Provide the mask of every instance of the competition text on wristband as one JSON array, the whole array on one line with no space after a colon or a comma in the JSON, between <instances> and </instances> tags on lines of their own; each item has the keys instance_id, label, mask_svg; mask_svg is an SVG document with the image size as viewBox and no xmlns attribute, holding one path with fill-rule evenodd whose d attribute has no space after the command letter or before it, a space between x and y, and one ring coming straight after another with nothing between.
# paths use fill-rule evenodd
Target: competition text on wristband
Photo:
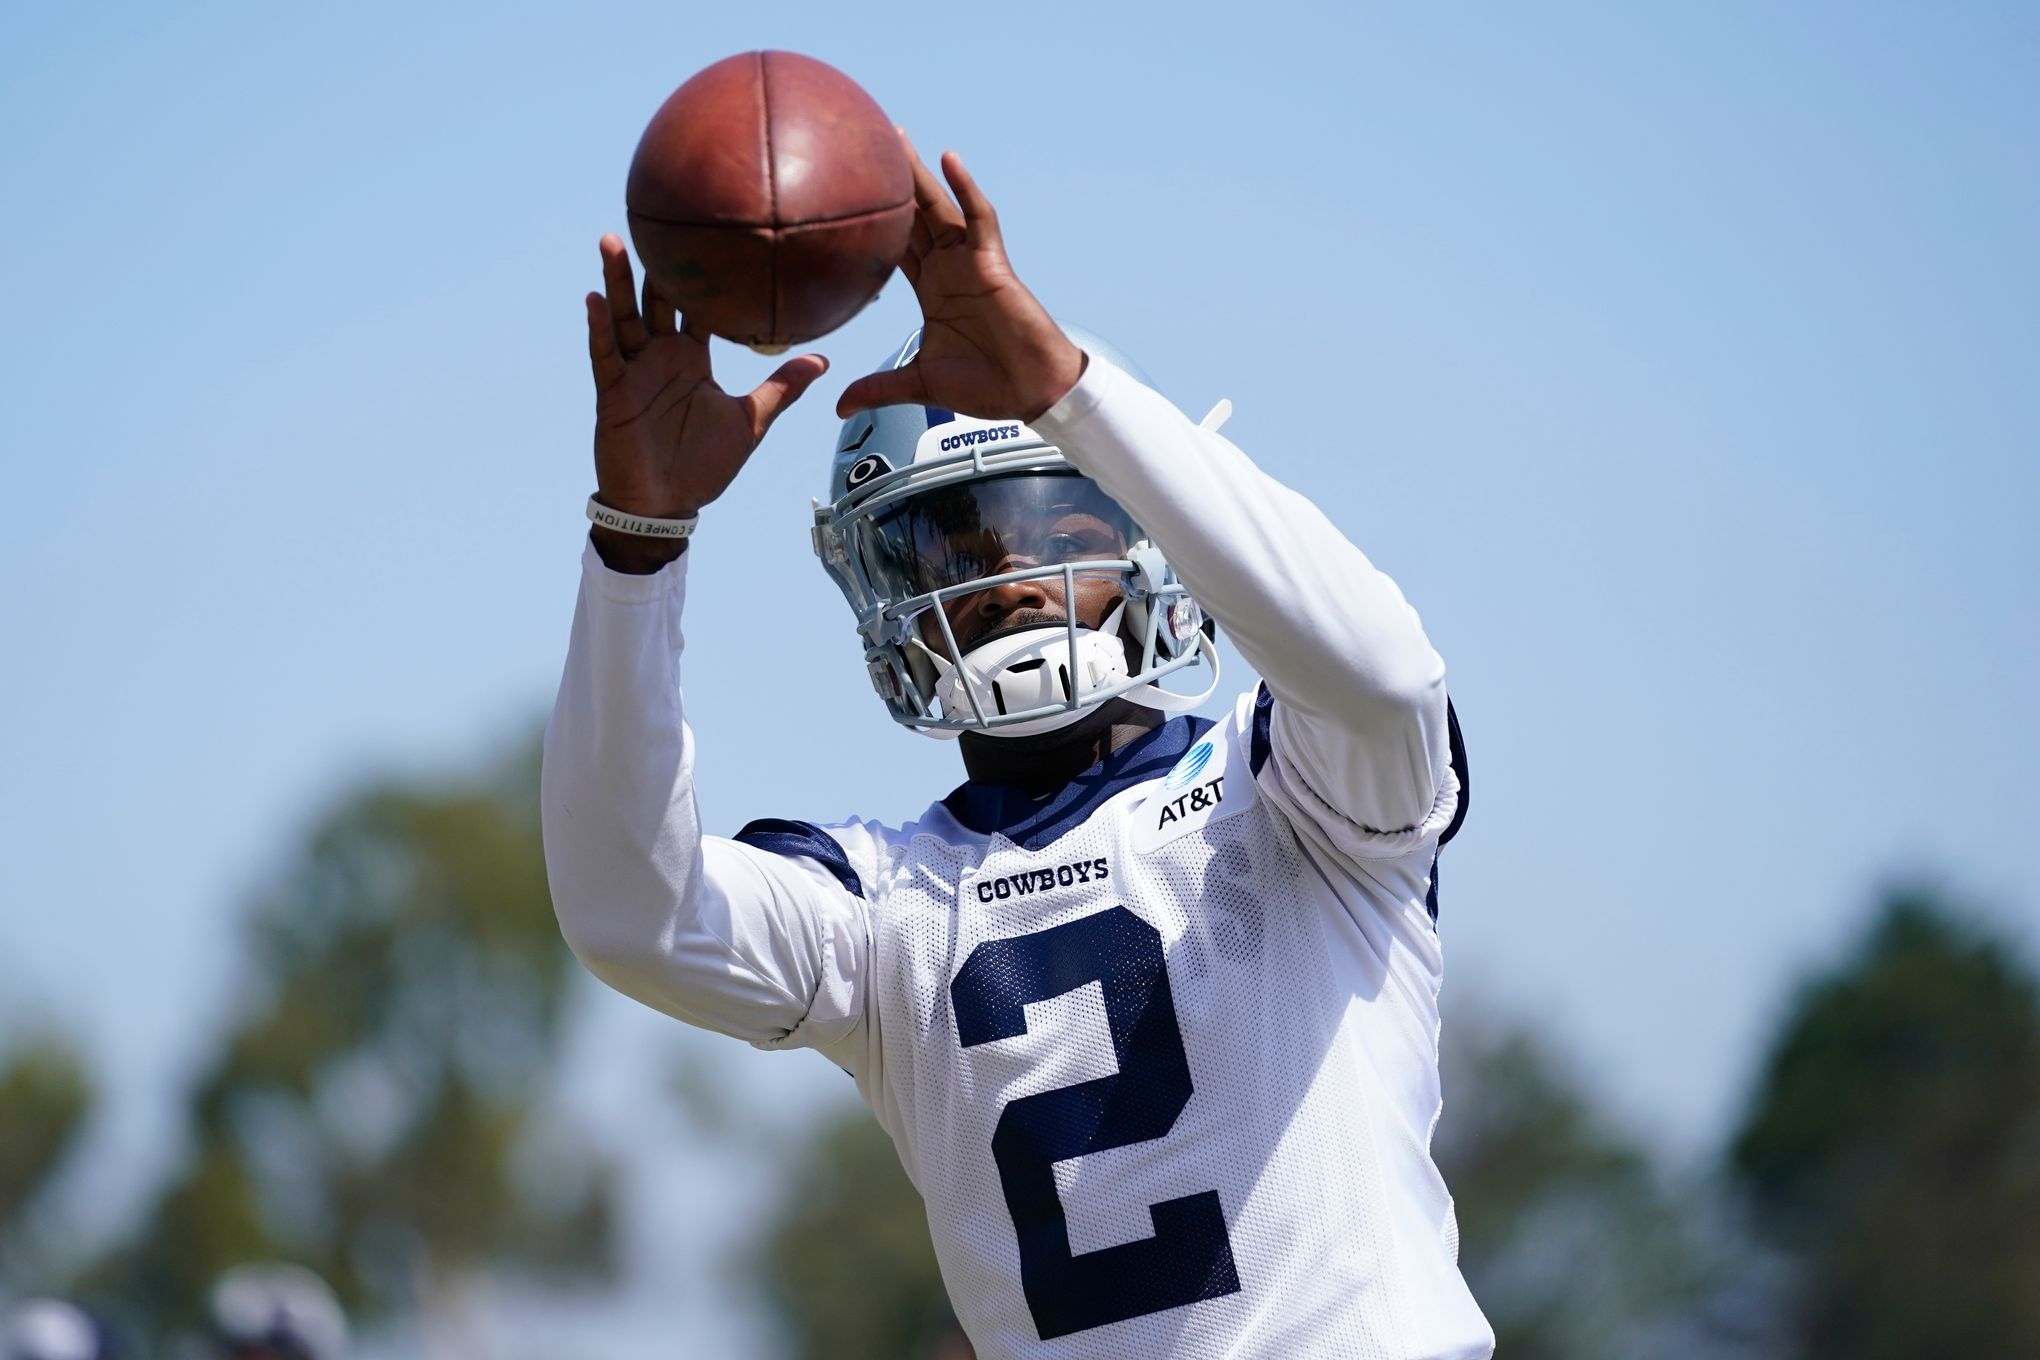
<instances>
[{"instance_id":1,"label":"competition text on wristband","mask_svg":"<svg viewBox=\"0 0 2040 1360\"><path fill-rule=\"evenodd\" d=\"M592 497L588 501L586 512L588 520L600 526L619 532L640 536L675 539L686 538L694 532L699 518L675 519L658 519L631 515L604 505Z\"/></svg>"}]
</instances>

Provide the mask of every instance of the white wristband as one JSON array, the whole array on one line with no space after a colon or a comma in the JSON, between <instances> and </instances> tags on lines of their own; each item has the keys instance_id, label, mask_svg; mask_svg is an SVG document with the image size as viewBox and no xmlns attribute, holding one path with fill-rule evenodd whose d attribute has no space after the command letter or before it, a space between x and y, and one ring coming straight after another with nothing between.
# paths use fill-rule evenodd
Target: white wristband
<instances>
[{"instance_id":1,"label":"white wristband","mask_svg":"<svg viewBox=\"0 0 2040 1360\"><path fill-rule=\"evenodd\" d=\"M602 504L591 494L586 509L586 517L594 524L618 532L640 536L668 539L685 539L693 533L698 523L698 516L682 519L667 519L649 518L628 514Z\"/></svg>"}]
</instances>

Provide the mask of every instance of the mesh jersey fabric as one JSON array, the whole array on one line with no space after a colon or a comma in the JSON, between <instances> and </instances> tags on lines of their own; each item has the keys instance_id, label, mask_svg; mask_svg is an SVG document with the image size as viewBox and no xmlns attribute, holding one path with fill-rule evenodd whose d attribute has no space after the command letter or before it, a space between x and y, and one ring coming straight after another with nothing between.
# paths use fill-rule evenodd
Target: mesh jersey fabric
<instances>
[{"instance_id":1,"label":"mesh jersey fabric","mask_svg":"<svg viewBox=\"0 0 2040 1360\"><path fill-rule=\"evenodd\" d=\"M1252 697L1167 768L1123 787L1054 839L1030 846L967 828L945 804L902 829L861 821L824 829L856 877L868 939L862 1025L830 1054L852 1068L924 1199L938 1258L960 1320L985 1360L1077 1360L1092 1357L1350 1357L1361 1360L1488 1356L1493 1337L1458 1273L1452 1202L1428 1152L1437 1115L1438 942L1426 903L1437 835L1451 814L1449 788L1434 824L1412 829L1400 854L1357 857L1298 833L1282 759L1254 771Z\"/></svg>"}]
</instances>

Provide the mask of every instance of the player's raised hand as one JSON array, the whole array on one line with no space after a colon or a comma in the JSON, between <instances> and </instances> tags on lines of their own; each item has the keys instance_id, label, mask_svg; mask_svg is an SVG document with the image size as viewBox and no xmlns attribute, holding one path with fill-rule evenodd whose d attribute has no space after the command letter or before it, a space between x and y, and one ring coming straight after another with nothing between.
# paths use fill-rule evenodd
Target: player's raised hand
<instances>
[{"instance_id":1,"label":"player's raised hand","mask_svg":"<svg viewBox=\"0 0 2040 1360\"><path fill-rule=\"evenodd\" d=\"M616 510L653 518L689 518L724 492L776 418L828 368L824 357L812 353L788 360L747 396L725 393L712 378L707 333L680 323L673 308L647 284L640 298L622 240L610 233L600 243L605 291L586 296L589 350L596 391L595 457L599 499Z\"/></svg>"},{"instance_id":2,"label":"player's raised hand","mask_svg":"<svg viewBox=\"0 0 2040 1360\"><path fill-rule=\"evenodd\" d=\"M994 208L953 151L940 160L948 191L907 144L914 173L917 216L901 268L916 291L925 323L918 357L897 370L861 377L846 388L836 405L839 417L877 406L908 402L944 407L979 418L1031 420L1052 405L1082 376L1085 358L1011 270Z\"/></svg>"}]
</instances>

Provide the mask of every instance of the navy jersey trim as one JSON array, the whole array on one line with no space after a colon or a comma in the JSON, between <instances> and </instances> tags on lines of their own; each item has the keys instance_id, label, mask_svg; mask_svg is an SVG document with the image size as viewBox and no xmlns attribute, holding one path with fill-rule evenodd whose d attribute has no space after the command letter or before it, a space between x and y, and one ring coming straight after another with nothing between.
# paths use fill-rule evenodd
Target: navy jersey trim
<instances>
[{"instance_id":1,"label":"navy jersey trim","mask_svg":"<svg viewBox=\"0 0 2040 1360\"><path fill-rule=\"evenodd\" d=\"M1464 741L1455 707L1449 697L1447 708L1449 759L1460 788L1453 816L1439 838L1439 846L1447 844L1458 834L1465 820L1470 804L1470 774ZM1257 777L1271 752L1270 727L1274 700L1264 681L1257 687L1249 746L1251 772ZM1436 918L1435 896L1431 910Z\"/></svg>"},{"instance_id":2,"label":"navy jersey trim","mask_svg":"<svg viewBox=\"0 0 2040 1360\"><path fill-rule=\"evenodd\" d=\"M1464 741L1455 709L1448 696L1448 740L1451 766L1460 786L1454 815L1439 838L1439 846L1447 844L1457 835L1465 820L1470 804L1470 776ZM1436 911L1434 899L1433 914L1435 920Z\"/></svg>"},{"instance_id":3,"label":"navy jersey trim","mask_svg":"<svg viewBox=\"0 0 2040 1360\"><path fill-rule=\"evenodd\" d=\"M1199 737L1213 726L1209 719L1184 715L1162 724L1116 750L1075 778L1044 802L1008 785L966 782L942 800L942 805L963 827L980 834L1001 834L1029 851L1041 850L1085 821L1096 808L1121 791L1167 773Z\"/></svg>"},{"instance_id":4,"label":"navy jersey trim","mask_svg":"<svg viewBox=\"0 0 2040 1360\"><path fill-rule=\"evenodd\" d=\"M1264 680L1257 686L1251 730L1249 751L1250 773L1257 777L1271 752L1270 724L1273 710L1273 697Z\"/></svg>"},{"instance_id":5,"label":"navy jersey trim","mask_svg":"<svg viewBox=\"0 0 2040 1360\"><path fill-rule=\"evenodd\" d=\"M833 875L847 890L861 898L865 896L863 887L839 843L819 826L803 821L768 818L751 821L736 834L735 840L766 852L789 858L804 857L814 860Z\"/></svg>"}]
</instances>

